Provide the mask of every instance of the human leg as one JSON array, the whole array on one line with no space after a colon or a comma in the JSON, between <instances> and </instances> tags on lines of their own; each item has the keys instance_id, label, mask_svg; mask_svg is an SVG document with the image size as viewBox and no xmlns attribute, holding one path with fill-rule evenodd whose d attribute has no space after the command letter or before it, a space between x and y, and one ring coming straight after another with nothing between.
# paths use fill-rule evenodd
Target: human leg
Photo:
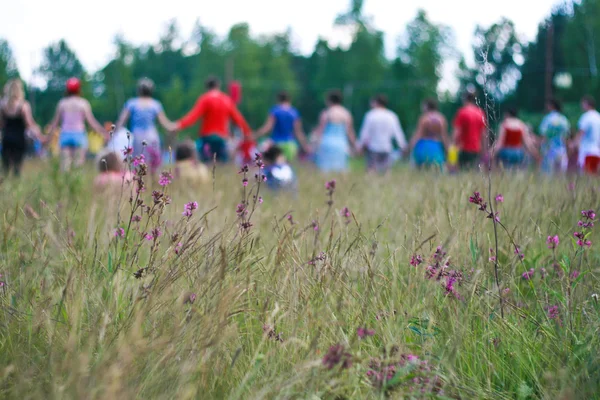
<instances>
[{"instance_id":1,"label":"human leg","mask_svg":"<svg viewBox=\"0 0 600 400\"><path fill-rule=\"evenodd\" d=\"M479 163L480 155L479 153L462 151L459 154L459 165L461 169L471 169L475 168L478 164Z\"/></svg>"},{"instance_id":2,"label":"human leg","mask_svg":"<svg viewBox=\"0 0 600 400\"><path fill-rule=\"evenodd\" d=\"M293 141L290 141L286 142L276 143L277 146L280 147L283 153L287 160L291 162L292 161L296 159L298 152L298 145Z\"/></svg>"},{"instance_id":3,"label":"human leg","mask_svg":"<svg viewBox=\"0 0 600 400\"><path fill-rule=\"evenodd\" d=\"M12 165L14 173L16 177L20 177L23 164L26 152L26 149L22 148L20 149L14 149L12 153Z\"/></svg>"},{"instance_id":4,"label":"human leg","mask_svg":"<svg viewBox=\"0 0 600 400\"><path fill-rule=\"evenodd\" d=\"M4 146L3 145L0 153L2 160L2 165L4 173L7 175L10 173L10 155L8 149Z\"/></svg>"},{"instance_id":5,"label":"human leg","mask_svg":"<svg viewBox=\"0 0 600 400\"><path fill-rule=\"evenodd\" d=\"M61 157L60 163L61 169L64 173L70 170L72 165L73 165L73 149L69 147L62 147L60 150L60 159Z\"/></svg>"}]
</instances>

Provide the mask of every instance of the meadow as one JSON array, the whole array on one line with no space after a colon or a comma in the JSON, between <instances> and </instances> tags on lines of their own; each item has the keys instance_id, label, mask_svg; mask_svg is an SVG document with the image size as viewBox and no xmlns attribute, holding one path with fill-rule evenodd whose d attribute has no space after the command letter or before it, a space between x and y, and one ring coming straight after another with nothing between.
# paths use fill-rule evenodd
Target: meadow
<instances>
[{"instance_id":1,"label":"meadow","mask_svg":"<svg viewBox=\"0 0 600 400\"><path fill-rule=\"evenodd\" d=\"M0 397L18 399L369 399L396 398L513 399L596 399L600 381L598 280L600 255L593 212L598 206L599 182L583 177L550 178L527 172L494 173L489 192L487 174L475 172L456 175L415 171L400 165L389 177L369 176L358 170L346 175L325 176L308 166L298 167L299 183L297 196L266 191L254 165L249 167L247 187L242 185L243 174L232 166L216 167L212 184L194 187L178 180L160 187L158 177L142 176L146 189L137 195L135 182L118 195L99 195L92 192L93 166L63 176L54 163L30 161L21 180L7 179L0 184Z\"/></svg>"}]
</instances>

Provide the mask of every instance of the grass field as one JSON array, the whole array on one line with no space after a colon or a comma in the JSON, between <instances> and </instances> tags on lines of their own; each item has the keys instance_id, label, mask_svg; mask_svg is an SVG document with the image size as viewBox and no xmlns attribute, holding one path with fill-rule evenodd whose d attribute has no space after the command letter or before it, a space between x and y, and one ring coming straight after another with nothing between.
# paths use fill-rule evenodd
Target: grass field
<instances>
[{"instance_id":1,"label":"grass field","mask_svg":"<svg viewBox=\"0 0 600 400\"><path fill-rule=\"evenodd\" d=\"M213 184L194 188L176 180L165 189L172 202L165 202L157 178L145 177L147 189L141 196L147 210L131 212L130 188L121 196L100 196L92 193L92 166L64 177L53 164L30 162L21 181L7 180L0 185L1 246L0 261L0 398L179 399L374 399L379 398L596 399L600 380L598 279L600 254L594 229L578 227L582 210L598 208L599 182L581 178L550 179L529 173L493 174L491 200L486 175L476 173L450 176L398 167L388 178L368 176L359 171L343 176L325 176L308 167L298 168L299 186L297 197L260 191L264 201L252 214L255 167L251 167L247 189L234 167L218 167ZM468 200L475 190L499 212L498 239L499 290L494 272L495 241L493 220ZM199 202L191 218L183 217L185 203ZM582 248L577 245L574 232L587 231ZM546 238L556 234L561 242L553 251ZM335 177L337 183L330 197L324 184ZM247 212L237 208L246 189ZM504 202L493 200L501 192ZM243 230L240 222L254 225Z\"/></svg>"}]
</instances>

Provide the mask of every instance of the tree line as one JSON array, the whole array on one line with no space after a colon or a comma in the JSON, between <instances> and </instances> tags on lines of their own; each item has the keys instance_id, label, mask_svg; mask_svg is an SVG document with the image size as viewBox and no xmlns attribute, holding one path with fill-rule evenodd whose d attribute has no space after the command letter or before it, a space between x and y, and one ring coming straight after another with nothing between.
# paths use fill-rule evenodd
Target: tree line
<instances>
[{"instance_id":1,"label":"tree line","mask_svg":"<svg viewBox=\"0 0 600 400\"><path fill-rule=\"evenodd\" d=\"M148 76L157 84L156 97L162 102L169 118L179 118L189 109L203 90L204 79L210 75L216 75L226 82L235 79L243 84L243 100L239 107L253 127L259 127L278 92L285 89L290 92L308 130L314 125L323 106L323 95L328 89L338 88L343 91L346 105L357 118L357 124L368 109L371 95L382 92L389 97L391 108L398 113L409 134L416 123L420 110L420 102L429 97L439 98L442 111L451 118L460 103L460 94L467 90L477 91L492 117L498 115L506 105L516 106L528 121L536 125L540 120L549 91L565 101L568 116L574 120L577 116L579 98L587 93L600 98L600 86L596 54L600 54L600 0L583 0L577 4L566 3L549 10L549 16L539 24L537 36L529 43L523 40L513 22L505 18L488 27L479 26L475 29L472 49L475 65L470 67L456 48L452 28L432 21L422 9L406 27L393 60L386 57L383 34L363 12L363 0L352 0L348 11L340 14L334 22L350 28L353 33L350 45L346 48L331 45L321 38L310 55L299 54L292 46L290 30L274 35L252 35L248 23L234 25L224 38L197 21L190 38L182 38L176 21L171 21L157 43L134 46L119 35L114 38L114 57L99 71L87 71L64 39L44 48L41 64L36 72L46 83L46 88L28 87L37 120L45 122L51 119L56 104L63 94L66 80L72 76L83 78L83 93L90 101L99 121L114 121L126 100L134 95L137 79ZM19 74L9 43L0 38L0 85ZM458 90L441 92L442 70L447 60L455 60Z\"/></svg>"}]
</instances>

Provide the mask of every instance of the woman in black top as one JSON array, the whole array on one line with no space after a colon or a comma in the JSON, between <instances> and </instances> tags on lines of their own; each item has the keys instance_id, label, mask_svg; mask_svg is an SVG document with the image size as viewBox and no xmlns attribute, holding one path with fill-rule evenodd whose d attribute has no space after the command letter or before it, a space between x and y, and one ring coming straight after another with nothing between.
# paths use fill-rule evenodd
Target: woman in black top
<instances>
[{"instance_id":1,"label":"woman in black top","mask_svg":"<svg viewBox=\"0 0 600 400\"><path fill-rule=\"evenodd\" d=\"M33 118L31 108L29 104L24 98L23 83L18 79L12 79L5 84L4 93L4 97L0 103L0 129L2 132L2 142L1 157L4 170L8 175L12 167L16 177L20 175L21 168L27 147L26 140L26 130L29 130L41 140L41 133L39 127Z\"/></svg>"}]
</instances>

